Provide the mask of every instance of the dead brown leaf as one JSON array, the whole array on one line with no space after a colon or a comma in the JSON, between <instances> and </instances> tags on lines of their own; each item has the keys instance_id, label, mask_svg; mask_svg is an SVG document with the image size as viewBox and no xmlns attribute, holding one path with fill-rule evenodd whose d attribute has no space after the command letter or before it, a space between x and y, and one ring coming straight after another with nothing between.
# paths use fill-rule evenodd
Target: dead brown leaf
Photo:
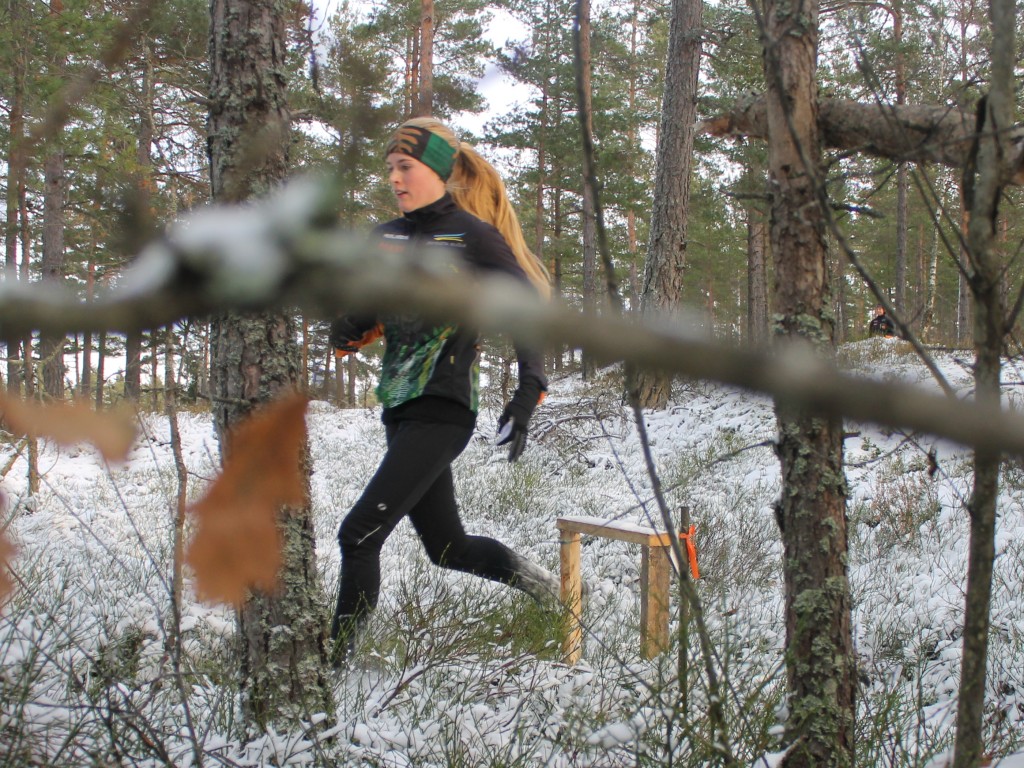
<instances>
[{"instance_id":1,"label":"dead brown leaf","mask_svg":"<svg viewBox=\"0 0 1024 768\"><path fill-rule=\"evenodd\" d=\"M16 434L48 438L66 445L88 442L94 445L108 461L121 461L125 459L135 439L135 428L132 417L128 414L120 411L96 412L88 404L59 402L43 404L25 401L0 392L0 412L9 429Z\"/></svg>"},{"instance_id":2,"label":"dead brown leaf","mask_svg":"<svg viewBox=\"0 0 1024 768\"><path fill-rule=\"evenodd\" d=\"M294 395L269 405L236 427L230 435L223 470L204 496L190 508L199 523L185 559L195 572L198 592L201 599L240 605L251 587L271 592L275 587L281 559L281 542L276 520L281 506L301 506L305 501L305 485L301 463L302 450L305 443L305 396Z\"/></svg>"}]
</instances>

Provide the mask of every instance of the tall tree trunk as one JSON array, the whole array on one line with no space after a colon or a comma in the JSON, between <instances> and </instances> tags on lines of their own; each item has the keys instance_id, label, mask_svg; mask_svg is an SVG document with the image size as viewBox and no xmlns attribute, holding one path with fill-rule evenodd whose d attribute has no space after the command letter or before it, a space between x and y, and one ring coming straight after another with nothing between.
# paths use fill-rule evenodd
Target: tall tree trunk
<instances>
[{"instance_id":1,"label":"tall tree trunk","mask_svg":"<svg viewBox=\"0 0 1024 768\"><path fill-rule=\"evenodd\" d=\"M177 483L176 487L171 588L171 615L173 624L168 639L172 652L179 649L183 584L183 574L182 570L184 547L188 490L188 475L183 456L181 439L177 415L177 382L175 378L173 365L174 329L173 325L168 325L165 332L167 354L165 355L164 378L164 411L169 423L172 453L174 460Z\"/></svg>"},{"instance_id":2,"label":"tall tree trunk","mask_svg":"<svg viewBox=\"0 0 1024 768\"><path fill-rule=\"evenodd\" d=\"M334 402L339 407L344 407L346 402L345 393L345 380L343 358L336 358L333 353L333 348L327 351L325 370L329 371L332 361L335 368L335 375L333 391Z\"/></svg>"},{"instance_id":3,"label":"tall tree trunk","mask_svg":"<svg viewBox=\"0 0 1024 768\"><path fill-rule=\"evenodd\" d=\"M976 267L972 262L972 256L969 246L966 242L962 241L959 256L958 287L956 312L952 337L957 347L965 347L969 344L972 337L970 322L971 310L971 294L970 275ZM961 187L961 231L965 233L969 232L972 213L966 200L963 187Z\"/></svg>"},{"instance_id":4,"label":"tall tree trunk","mask_svg":"<svg viewBox=\"0 0 1024 768\"><path fill-rule=\"evenodd\" d=\"M44 160L44 200L42 246L42 279L49 282L62 282L64 265L64 228L65 224L64 209L65 187L63 150L58 148L50 152ZM40 350L43 390L46 396L58 400L64 398L64 378L65 374L64 355L66 337L62 334L44 333L40 339Z\"/></svg>"},{"instance_id":5,"label":"tall tree trunk","mask_svg":"<svg viewBox=\"0 0 1024 768\"><path fill-rule=\"evenodd\" d=\"M143 336L142 331L133 330L126 333L125 342L124 398L134 404L138 404L141 392L141 380Z\"/></svg>"},{"instance_id":6,"label":"tall tree trunk","mask_svg":"<svg viewBox=\"0 0 1024 768\"><path fill-rule=\"evenodd\" d=\"M420 32L419 45L419 78L417 98L414 103L413 116L430 116L433 112L433 62L434 40L434 0L421 0Z\"/></svg>"},{"instance_id":7,"label":"tall tree trunk","mask_svg":"<svg viewBox=\"0 0 1024 768\"><path fill-rule=\"evenodd\" d=\"M212 404L212 397L210 389L210 381L209 373L211 366L211 327L209 323L204 323L201 327L200 336L202 360L199 368L197 387L197 393Z\"/></svg>"},{"instance_id":8,"label":"tall tree trunk","mask_svg":"<svg viewBox=\"0 0 1024 768\"><path fill-rule=\"evenodd\" d=\"M968 272L976 267L969 263L972 255L967 244L962 241L959 256L960 269L958 277L958 288L956 312L952 337L956 346L965 347L970 343L972 334L970 316L971 287L968 283ZM976 17L976 4L974 0L960 4L958 8L957 21L959 25L959 50L960 58L959 73L961 85L965 90L972 77L970 69L972 63L968 45L969 36L978 21ZM966 174L960 179L961 231L967 234L970 230L970 218L973 212L971 203L965 199L964 183L968 181Z\"/></svg>"},{"instance_id":9,"label":"tall tree trunk","mask_svg":"<svg viewBox=\"0 0 1024 768\"><path fill-rule=\"evenodd\" d=\"M11 91L8 122L9 135L8 142L7 171L6 218L4 228L5 250L5 280L13 282L18 279L18 260L19 216L21 203L24 199L24 156L21 144L24 134L24 102L25 56L19 35L15 33L11 80ZM21 340L17 338L3 338L7 354L7 387L14 393L21 392L24 377L23 364L21 360ZM8 7L8 29L16 33L20 28L21 0L10 0ZM22 259L28 259L27 253L23 252ZM26 358L32 352L26 349Z\"/></svg>"},{"instance_id":10,"label":"tall tree trunk","mask_svg":"<svg viewBox=\"0 0 1024 768\"><path fill-rule=\"evenodd\" d=\"M80 387L78 391L78 396L84 401L88 402L90 398L92 389L92 333L87 331L82 334L82 366Z\"/></svg>"},{"instance_id":11,"label":"tall tree trunk","mask_svg":"<svg viewBox=\"0 0 1024 768\"><path fill-rule=\"evenodd\" d=\"M909 194L909 163L899 163L896 174L897 186L897 198L896 221L897 226L896 239L895 289L893 299L894 308L899 318L905 321L909 316L907 309L907 274L908 252L909 210L908 200Z\"/></svg>"},{"instance_id":12,"label":"tall tree trunk","mask_svg":"<svg viewBox=\"0 0 1024 768\"><path fill-rule=\"evenodd\" d=\"M303 315L301 320L300 369L300 383L303 391L308 391L310 386L309 369L309 326L307 318Z\"/></svg>"},{"instance_id":13,"label":"tall tree trunk","mask_svg":"<svg viewBox=\"0 0 1024 768\"><path fill-rule=\"evenodd\" d=\"M27 439L27 477L30 496L38 493L40 489L39 454L39 446L38 437L30 434ZM36 395L36 383L33 358L31 351L31 338L27 338L25 344L25 355L24 359L25 365L24 390L26 399L33 399Z\"/></svg>"},{"instance_id":14,"label":"tall tree trunk","mask_svg":"<svg viewBox=\"0 0 1024 768\"><path fill-rule=\"evenodd\" d=\"M31 281L29 255L32 251L31 244L31 229L27 198L26 184L23 178L18 190L19 202L18 220L20 249L22 256L19 266L19 280L26 285ZM22 353L22 380L23 390L26 398L32 398L36 390L36 378L32 332L27 332L21 341L20 345ZM38 490L38 442L36 438L29 437L29 479L35 478L35 490Z\"/></svg>"},{"instance_id":15,"label":"tall tree trunk","mask_svg":"<svg viewBox=\"0 0 1024 768\"><path fill-rule=\"evenodd\" d=\"M19 237L22 257L20 265L20 281L27 285L30 281L30 261L28 256L31 252L31 230L24 181L19 190ZM22 340L23 362L23 386L26 399L36 398L37 386L36 366L33 351L33 335L29 331ZM29 436L27 454L29 494L34 495L40 491L39 454L38 437Z\"/></svg>"},{"instance_id":16,"label":"tall tree trunk","mask_svg":"<svg viewBox=\"0 0 1024 768\"><path fill-rule=\"evenodd\" d=\"M64 154L61 135L56 138L48 149L43 165L43 207L42 257L41 264L43 281L62 282L65 256L64 230L65 222L64 209L65 197ZM54 399L62 399L64 395L64 353L66 336L46 333L40 335L40 361L42 372L42 387L45 395ZM54 71L62 76L66 66L66 57L62 51L57 51L54 63ZM63 15L63 0L51 0L49 13L56 20ZM23 251L23 259L27 258L27 251Z\"/></svg>"},{"instance_id":17,"label":"tall tree trunk","mask_svg":"<svg viewBox=\"0 0 1024 768\"><path fill-rule=\"evenodd\" d=\"M906 162L900 162L897 167L896 250L894 307L900 319L906 320L908 316L906 309L906 290L907 278L909 167ZM897 106L906 103L907 88L906 75L906 59L903 49L904 39L903 28L904 14L901 0L894 0L891 9L893 21L893 37L896 48L895 59L895 94Z\"/></svg>"},{"instance_id":18,"label":"tall tree trunk","mask_svg":"<svg viewBox=\"0 0 1024 768\"><path fill-rule=\"evenodd\" d=\"M1016 3L1012 0L990 0L991 39L991 88L988 96L979 103L975 159L964 171L964 190L970 216L966 239L971 269L969 285L975 302L974 342L975 350L975 397L977 402L998 410L1001 399L1001 357L1006 330L1003 292L1004 266L996 251L998 204L1012 169L1005 167L1011 144L1009 131L1015 120ZM1000 462L1000 454L978 450L974 457L974 484L969 502L970 536L961 674L953 768L974 768L982 759L987 660Z\"/></svg>"},{"instance_id":19,"label":"tall tree trunk","mask_svg":"<svg viewBox=\"0 0 1024 768\"><path fill-rule=\"evenodd\" d=\"M347 359L348 368L347 375L347 403L348 407L355 407L357 404L357 376L358 372L356 359L356 355L349 355Z\"/></svg>"},{"instance_id":20,"label":"tall tree trunk","mask_svg":"<svg viewBox=\"0 0 1024 768\"><path fill-rule=\"evenodd\" d=\"M104 402L105 382L106 337L106 331L102 330L98 333L97 348L96 382L95 393L95 407L97 411L102 410Z\"/></svg>"},{"instance_id":21,"label":"tall tree trunk","mask_svg":"<svg viewBox=\"0 0 1024 768\"><path fill-rule=\"evenodd\" d=\"M152 147L154 136L152 70L151 57L148 43L144 41L142 47L142 74L140 82L139 103L136 130L136 162L138 170L132 179L134 194L127 203L130 213L131 230L127 234L126 242L129 252L136 252L145 241L152 228L150 214ZM125 354L124 394L127 400L135 404L139 404L141 393L143 331L133 330L126 333Z\"/></svg>"},{"instance_id":22,"label":"tall tree trunk","mask_svg":"<svg viewBox=\"0 0 1024 768\"><path fill-rule=\"evenodd\" d=\"M539 187L536 201L538 218L536 223L535 237L538 242L544 241L546 232L550 229L553 255L548 259L553 296L564 298L563 266L560 245L562 231L561 218L561 189L557 180L562 178L558 154L554 152L548 152L544 146L546 162L538 165L539 181L545 180L548 204L551 210L550 215L546 215L545 190ZM541 137L548 139L549 126L561 124L562 109L560 100L552 95L549 89L551 81L544 77L542 87L542 106L539 118L541 122ZM552 22L556 15L552 0L545 0L543 22L541 26L542 38L542 55L549 59L553 56L553 45ZM562 371L564 345L556 342L551 349L551 371L558 372Z\"/></svg>"},{"instance_id":23,"label":"tall tree trunk","mask_svg":"<svg viewBox=\"0 0 1024 768\"><path fill-rule=\"evenodd\" d=\"M152 153L155 133L154 104L155 95L153 71L153 58L149 41L144 39L142 43L142 71L140 109L137 136L136 158L139 171L134 184L136 191L134 203L137 209L136 220L136 229L130 245L132 254L141 251L143 244L154 232L152 205L153 180L152 175ZM158 408L160 372L158 363L159 329L154 329L149 335L151 360L150 364L152 393L151 408L155 412Z\"/></svg>"},{"instance_id":24,"label":"tall tree trunk","mask_svg":"<svg viewBox=\"0 0 1024 768\"><path fill-rule=\"evenodd\" d=\"M855 693L850 590L847 572L846 486L843 467L842 420L807 411L799 402L776 400L779 433L777 451L781 463L782 489L775 513L782 533L787 641L786 656L789 715L785 725L787 742L792 745L782 764L788 768L853 765ZM816 65L819 8L817 0L800 0L794 3L765 0L762 16L769 136L769 162L772 205L771 245L774 262L776 333L780 344L805 346L815 355L834 357L834 330L829 296L820 137L818 131Z\"/></svg>"},{"instance_id":25,"label":"tall tree trunk","mask_svg":"<svg viewBox=\"0 0 1024 768\"><path fill-rule=\"evenodd\" d=\"M92 357L93 339L92 332L87 330L83 333L82 350L82 376L79 394L84 403L89 401L92 389ZM95 230L93 230L91 248L86 270L86 297L90 301L95 297L95 261L94 256L97 244Z\"/></svg>"},{"instance_id":26,"label":"tall tree trunk","mask_svg":"<svg viewBox=\"0 0 1024 768\"><path fill-rule=\"evenodd\" d=\"M549 105L548 82L546 78L541 82L540 109L537 117L539 124L538 130L537 157L537 179L534 203L534 252L539 261L544 262L545 234L545 192L547 176L547 158L546 145L549 114L548 116ZM543 39L543 54L547 55L547 33Z\"/></svg>"},{"instance_id":27,"label":"tall tree trunk","mask_svg":"<svg viewBox=\"0 0 1024 768\"><path fill-rule=\"evenodd\" d=\"M845 253L840 249L832 249L834 253L835 267L835 276L832 282L835 286L834 293L834 315L835 319L834 342L837 346L845 342L848 328L846 305L847 297L845 288L846 284L845 277L847 259ZM862 322L863 314L858 316Z\"/></svg>"},{"instance_id":28,"label":"tall tree trunk","mask_svg":"<svg viewBox=\"0 0 1024 768\"><path fill-rule=\"evenodd\" d=\"M284 3L273 0L211 0L209 149L213 198L221 203L234 203L265 194L284 178L288 168L289 122L285 80L287 40ZM261 729L276 721L294 722L331 709L331 698L326 679L325 604L318 585L312 518L308 500L302 508L281 509L278 522L283 540L283 560L276 594L253 593L238 612L243 710L247 722ZM300 369L294 317L282 314L264 313L252 315L225 314L216 318L211 329L211 399L223 453L226 433L257 407L299 387ZM301 460L308 484L308 449Z\"/></svg>"},{"instance_id":29,"label":"tall tree trunk","mask_svg":"<svg viewBox=\"0 0 1024 768\"><path fill-rule=\"evenodd\" d=\"M629 287L628 292L628 307L631 312L637 312L639 308L638 264L639 245L637 235L637 212L631 207L626 213L628 248ZM628 114L636 114L639 89L640 67L638 63L640 1L633 0L630 16L630 77L628 89ZM638 125L631 121L627 130L627 146L638 146ZM635 153L631 153L626 161L629 175L636 175Z\"/></svg>"},{"instance_id":30,"label":"tall tree trunk","mask_svg":"<svg viewBox=\"0 0 1024 768\"><path fill-rule=\"evenodd\" d=\"M927 268L927 274L926 291L922 321L922 337L926 340L934 337L936 330L936 320L938 277L939 257L941 246L940 229L934 226ZM937 201L934 214L935 220L938 220L946 203L942 201Z\"/></svg>"},{"instance_id":31,"label":"tall tree trunk","mask_svg":"<svg viewBox=\"0 0 1024 768\"><path fill-rule=\"evenodd\" d=\"M583 178L583 308L593 314L597 309L597 213L594 192L587 180L586 167ZM579 54L577 64L581 81L581 122L585 124L590 135L593 135L591 28L590 0L578 0L578 24ZM590 354L584 350L582 357L582 376L584 380L592 378L595 372L595 364Z\"/></svg>"},{"instance_id":32,"label":"tall tree trunk","mask_svg":"<svg viewBox=\"0 0 1024 768\"><path fill-rule=\"evenodd\" d=\"M971 319L972 289L968 278L965 274L959 273L958 280L957 311L955 319L955 332L954 337L956 346L963 348L967 347L971 341Z\"/></svg>"},{"instance_id":33,"label":"tall tree trunk","mask_svg":"<svg viewBox=\"0 0 1024 768\"><path fill-rule=\"evenodd\" d=\"M766 252L767 228L762 214L754 209L748 209L747 214L748 294L747 337L748 344L753 347L765 346L768 340L768 301L767 256Z\"/></svg>"},{"instance_id":34,"label":"tall tree trunk","mask_svg":"<svg viewBox=\"0 0 1024 768\"><path fill-rule=\"evenodd\" d=\"M641 296L641 310L647 316L670 313L680 308L687 265L687 233L697 89L701 54L702 22L702 0L673 0L665 78L665 87L657 148L655 185L649 244ZM671 393L671 376L663 371L639 371L636 391L642 407L660 409L666 406Z\"/></svg>"},{"instance_id":35,"label":"tall tree trunk","mask_svg":"<svg viewBox=\"0 0 1024 768\"><path fill-rule=\"evenodd\" d=\"M559 246L562 234L562 192L556 184L553 194L552 217L552 235L555 246L555 255L552 260L553 266L552 272L553 288L554 296L564 296L564 286L563 259L561 250ZM558 344L553 370L560 372L563 367L563 355L564 345ZM560 169L556 164L552 169L552 177L556 179L561 177Z\"/></svg>"},{"instance_id":36,"label":"tall tree trunk","mask_svg":"<svg viewBox=\"0 0 1024 768\"><path fill-rule=\"evenodd\" d=\"M160 380L159 355L159 329L149 332L150 364L151 396L150 397L150 409L156 413L159 409L160 389L159 384Z\"/></svg>"}]
</instances>

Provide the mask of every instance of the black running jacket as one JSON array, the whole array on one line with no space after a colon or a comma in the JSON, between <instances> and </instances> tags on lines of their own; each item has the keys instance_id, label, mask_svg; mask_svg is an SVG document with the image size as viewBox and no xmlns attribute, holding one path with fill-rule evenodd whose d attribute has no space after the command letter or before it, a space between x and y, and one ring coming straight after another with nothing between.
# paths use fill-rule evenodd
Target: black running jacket
<instances>
[{"instance_id":1,"label":"black running jacket","mask_svg":"<svg viewBox=\"0 0 1024 768\"><path fill-rule=\"evenodd\" d=\"M384 407L385 422L403 418L418 418L472 424L479 407L479 336L477 331L452 323L431 323L415 316L363 315L341 317L332 324L330 341L340 354L351 353L383 334L386 347L376 396ZM373 235L380 248L390 251L416 247L425 259L438 247L449 257L453 255L456 268L463 263L475 274L504 273L530 284L503 236L495 227L458 208L448 193L437 201L377 227ZM542 355L516 344L519 384L510 406L518 421L524 424L547 390Z\"/></svg>"}]
</instances>

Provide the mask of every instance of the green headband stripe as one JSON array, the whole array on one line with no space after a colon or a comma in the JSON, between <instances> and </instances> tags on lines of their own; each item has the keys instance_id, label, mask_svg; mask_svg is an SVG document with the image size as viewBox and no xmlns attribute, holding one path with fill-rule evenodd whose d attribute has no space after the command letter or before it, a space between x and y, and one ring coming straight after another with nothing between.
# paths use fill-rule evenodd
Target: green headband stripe
<instances>
[{"instance_id":1,"label":"green headband stripe","mask_svg":"<svg viewBox=\"0 0 1024 768\"><path fill-rule=\"evenodd\" d=\"M449 142L425 128L414 125L402 125L394 135L387 146L386 155L395 152L406 154L420 161L436 172L446 182L453 171L457 149L453 148Z\"/></svg>"},{"instance_id":2,"label":"green headband stripe","mask_svg":"<svg viewBox=\"0 0 1024 768\"><path fill-rule=\"evenodd\" d=\"M435 171L443 180L447 181L451 174L454 166L456 151L449 143L432 132L428 132L429 137L419 159L426 165Z\"/></svg>"}]
</instances>

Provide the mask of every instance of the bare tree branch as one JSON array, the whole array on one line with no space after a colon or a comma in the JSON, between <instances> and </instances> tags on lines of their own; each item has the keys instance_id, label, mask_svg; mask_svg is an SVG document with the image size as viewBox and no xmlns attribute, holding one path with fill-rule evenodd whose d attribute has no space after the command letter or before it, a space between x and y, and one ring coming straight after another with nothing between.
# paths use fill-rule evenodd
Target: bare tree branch
<instances>
[{"instance_id":1,"label":"bare tree branch","mask_svg":"<svg viewBox=\"0 0 1024 768\"><path fill-rule=\"evenodd\" d=\"M819 102L819 127L824 144L832 149L858 152L895 161L937 164L961 169L966 163L975 132L974 115L955 106L868 104L848 100L821 98ZM699 124L697 130L719 137L767 138L767 117L765 101L763 95L755 94L736 103L732 109ZM1015 169L1010 182L1017 185L1024 183L1024 144L1021 126L1011 128L1012 152L1011 167Z\"/></svg>"},{"instance_id":2,"label":"bare tree branch","mask_svg":"<svg viewBox=\"0 0 1024 768\"><path fill-rule=\"evenodd\" d=\"M925 140L926 135L921 133L922 126L928 125L927 120L916 112L923 109L936 126L946 121L947 132L964 128L964 115L949 121L950 109L899 105L866 105L851 101L818 99L818 123L821 130L820 139L833 148L856 150L872 154L881 150L903 152ZM816 185L822 212L829 228L849 261L890 317L894 318L901 332L947 395L953 396L953 390L920 341L864 268L836 222L823 182L819 178ZM759 133L746 135L766 137L768 129L767 105L763 95L739 104L738 110L730 114L726 124L732 127L732 115L737 117L736 128L756 129ZM788 127L801 154L806 151L796 136L791 117L787 115ZM973 124L970 132L963 133L960 143L974 141ZM720 135L715 127L723 125L713 120L706 124L710 133ZM885 128L872 134L867 129L867 125ZM804 156L804 164L808 169L816 166ZM966 149L959 164L967 162ZM908 158L897 155L891 159L904 160ZM948 134L943 140L951 140ZM926 134L932 135L934 128Z\"/></svg>"},{"instance_id":3,"label":"bare tree branch","mask_svg":"<svg viewBox=\"0 0 1024 768\"><path fill-rule=\"evenodd\" d=\"M920 431L972 446L1024 456L1024 417L1013 411L956 400L913 386L850 376L798 349L774 353L730 347L689 333L686 318L641 321L635 317L593 316L558 302L542 302L530 290L507 279L492 278L481 282L454 279L434 253L429 260L380 251L367 245L364 237L334 227L328 204L336 198L329 184L297 183L267 201L245 207L208 208L184 218L164 239L147 247L114 288L93 302L83 302L70 292L38 284L0 283L0 338L34 331L133 330L158 327L189 315L203 315L217 311L292 307L326 319L351 311L408 311L411 306L429 316L458 319L490 331L502 331L534 343L561 341L584 347L601 360L664 368L683 375L737 386L783 400L798 401L809 409L886 426Z\"/></svg>"}]
</instances>

